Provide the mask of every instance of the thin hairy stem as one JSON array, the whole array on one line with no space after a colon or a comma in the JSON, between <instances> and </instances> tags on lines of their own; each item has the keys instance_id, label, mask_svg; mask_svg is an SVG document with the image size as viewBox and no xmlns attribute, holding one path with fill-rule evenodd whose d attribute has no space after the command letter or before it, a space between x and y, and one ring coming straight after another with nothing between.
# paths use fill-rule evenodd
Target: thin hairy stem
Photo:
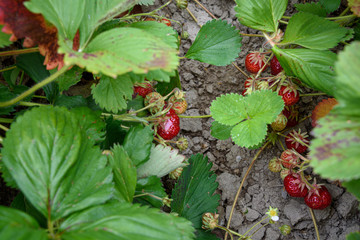
<instances>
[{"instance_id":1,"label":"thin hairy stem","mask_svg":"<svg viewBox=\"0 0 360 240\"><path fill-rule=\"evenodd\" d=\"M309 210L311 215L315 230L317 238L317 240L320 240L320 237L317 225L315 216L313 211L310 207Z\"/></svg>"},{"instance_id":2,"label":"thin hairy stem","mask_svg":"<svg viewBox=\"0 0 360 240\"><path fill-rule=\"evenodd\" d=\"M2 52L0 52L0 57L5 56L10 56L24 54L36 52L40 51L39 50L39 48L37 47L33 48L24 49L14 50Z\"/></svg>"},{"instance_id":3,"label":"thin hairy stem","mask_svg":"<svg viewBox=\"0 0 360 240\"><path fill-rule=\"evenodd\" d=\"M256 154L252 160L242 180L238 190L235 197L232 207L227 225L227 228L229 228L232 218L235 208L237 201L241 192L241 190L244 184L246 179L250 172L256 160L262 152L270 143L269 141L265 143ZM225 236L224 240L228 239L227 238L227 234L225 234Z\"/></svg>"}]
</instances>

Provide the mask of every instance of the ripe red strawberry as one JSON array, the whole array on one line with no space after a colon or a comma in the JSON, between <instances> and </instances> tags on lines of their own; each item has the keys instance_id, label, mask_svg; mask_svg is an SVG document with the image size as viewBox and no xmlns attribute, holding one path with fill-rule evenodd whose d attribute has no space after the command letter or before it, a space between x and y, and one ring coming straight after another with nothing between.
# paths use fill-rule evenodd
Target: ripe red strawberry
<instances>
[{"instance_id":1,"label":"ripe red strawberry","mask_svg":"<svg viewBox=\"0 0 360 240\"><path fill-rule=\"evenodd\" d=\"M287 123L287 127L293 127L297 125L299 121L298 118L299 113L297 109L293 106L285 106L284 110L282 112L287 118L288 119Z\"/></svg>"},{"instance_id":2,"label":"ripe red strawberry","mask_svg":"<svg viewBox=\"0 0 360 240\"><path fill-rule=\"evenodd\" d=\"M288 169L295 167L295 166L300 164L300 158L289 149L288 149L284 151L283 151L280 157L282 161L282 165L286 168L290 168Z\"/></svg>"},{"instance_id":3,"label":"ripe red strawberry","mask_svg":"<svg viewBox=\"0 0 360 240\"><path fill-rule=\"evenodd\" d=\"M280 113L277 117L273 123L271 123L271 128L272 126L273 130L278 131L282 131L287 126L287 122L288 120L284 114Z\"/></svg>"},{"instance_id":4,"label":"ripe red strawberry","mask_svg":"<svg viewBox=\"0 0 360 240\"><path fill-rule=\"evenodd\" d=\"M161 119L158 126L157 127L157 134L160 136L165 140L170 140L174 138L179 133L180 129L180 120L178 116L176 115L174 110L172 109L170 109L163 119Z\"/></svg>"},{"instance_id":5,"label":"ripe red strawberry","mask_svg":"<svg viewBox=\"0 0 360 240\"><path fill-rule=\"evenodd\" d=\"M305 197L308 193L308 189L306 186L305 182L302 181L301 178L300 174L294 173L287 175L284 180L284 185L285 189L290 196L295 197Z\"/></svg>"},{"instance_id":6,"label":"ripe red strawberry","mask_svg":"<svg viewBox=\"0 0 360 240\"><path fill-rule=\"evenodd\" d=\"M290 106L293 105L299 101L300 96L296 88L292 86L288 85L289 86L281 86L279 91L278 93L282 98L286 106Z\"/></svg>"},{"instance_id":7,"label":"ripe red strawberry","mask_svg":"<svg viewBox=\"0 0 360 240\"><path fill-rule=\"evenodd\" d=\"M305 198L305 202L310 208L315 209L324 209L330 205L332 200L331 195L326 187L322 185L321 186L315 185L315 189L311 189Z\"/></svg>"},{"instance_id":8,"label":"ripe red strawberry","mask_svg":"<svg viewBox=\"0 0 360 240\"><path fill-rule=\"evenodd\" d=\"M247 70L248 71L255 74L259 72L260 69L264 66L266 61L265 58L265 54L262 53L258 51L254 52L252 52L247 55L245 59L245 66ZM267 64L264 68L264 70L268 67Z\"/></svg>"},{"instance_id":9,"label":"ripe red strawberry","mask_svg":"<svg viewBox=\"0 0 360 240\"><path fill-rule=\"evenodd\" d=\"M170 27L171 25L171 21L167 19L163 18L165 19L161 19L161 22L165 24Z\"/></svg>"},{"instance_id":10,"label":"ripe red strawberry","mask_svg":"<svg viewBox=\"0 0 360 240\"><path fill-rule=\"evenodd\" d=\"M171 107L175 112L175 113L179 115L179 114L183 114L186 110L188 105L186 100L183 98L178 99L174 96L171 96L168 101L168 102L172 104L172 107Z\"/></svg>"},{"instance_id":11,"label":"ripe red strawberry","mask_svg":"<svg viewBox=\"0 0 360 240\"><path fill-rule=\"evenodd\" d=\"M145 98L146 95L152 92L153 92L153 88L151 84L149 82L146 82L142 83L138 83L134 85L134 93L139 95Z\"/></svg>"},{"instance_id":12,"label":"ripe red strawberry","mask_svg":"<svg viewBox=\"0 0 360 240\"><path fill-rule=\"evenodd\" d=\"M301 132L300 128L297 133L294 129L292 132L288 133L285 139L285 143L288 149L293 149L299 153L301 154L307 150L309 142L307 133L306 132L302 133Z\"/></svg>"},{"instance_id":13,"label":"ripe red strawberry","mask_svg":"<svg viewBox=\"0 0 360 240\"><path fill-rule=\"evenodd\" d=\"M275 55L270 61L271 74L274 75L276 75L282 71L283 69L280 64L277 58L276 57Z\"/></svg>"}]
</instances>

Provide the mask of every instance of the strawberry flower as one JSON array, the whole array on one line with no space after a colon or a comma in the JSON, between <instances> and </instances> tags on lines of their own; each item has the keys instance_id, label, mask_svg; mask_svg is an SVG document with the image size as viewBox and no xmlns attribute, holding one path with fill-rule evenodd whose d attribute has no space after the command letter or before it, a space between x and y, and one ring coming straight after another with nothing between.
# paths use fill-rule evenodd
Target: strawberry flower
<instances>
[{"instance_id":1,"label":"strawberry flower","mask_svg":"<svg viewBox=\"0 0 360 240\"><path fill-rule=\"evenodd\" d=\"M270 218L271 220L275 222L279 220L278 214L278 210L277 208L273 208L270 206L268 211L266 213Z\"/></svg>"}]
</instances>

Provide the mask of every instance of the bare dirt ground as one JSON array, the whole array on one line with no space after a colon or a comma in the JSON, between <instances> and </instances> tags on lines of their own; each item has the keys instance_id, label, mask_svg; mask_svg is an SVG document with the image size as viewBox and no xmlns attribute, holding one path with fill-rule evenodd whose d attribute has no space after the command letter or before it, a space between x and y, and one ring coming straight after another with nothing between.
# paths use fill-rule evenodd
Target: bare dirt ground
<instances>
[{"instance_id":1,"label":"bare dirt ground","mask_svg":"<svg viewBox=\"0 0 360 240\"><path fill-rule=\"evenodd\" d=\"M310 213L303 200L288 196L283 187L282 181L278 173L273 173L269 171L267 166L270 159L281 154L281 146L273 146L261 154L250 173L238 200L231 224L231 229L243 233L263 217L269 206L278 208L280 213L280 219L278 223L263 228L253 236L252 240L267 239L316 239L315 232ZM218 191L221 195L220 205L218 209L220 216L220 224L226 226L237 189L251 161L257 150L250 150L237 146L229 140L217 140L210 135L210 127L213 119L181 119L181 135L189 139L189 149L182 153L188 156L199 153L206 155L213 164L213 169L217 175L219 186ZM242 93L245 78L234 66L218 67L187 59L182 59L179 70L183 89L187 92L187 98L189 105L186 115L205 115L210 114L209 108L212 101L222 94L231 93ZM320 233L321 239L332 240L345 239L346 234L360 230L360 214L357 200L342 188L315 175L319 182L324 183L332 195L333 199L332 205L324 210L315 210L316 217ZM180 56L185 54L193 42L200 27L212 18L193 1L189 1L189 9L198 20L197 24L186 10L179 10L173 2L164 9L161 14L184 24L184 30L190 33L190 39L181 41ZM228 0L204 0L199 1L218 18L224 20L233 25L243 33L256 33L258 32L241 25L236 18L234 8L236 2ZM244 59L247 53L260 48L263 43L263 38L243 37L241 52L235 63L244 70ZM309 115L319 101L327 97L302 97L298 105L301 118ZM283 224L291 225L292 232L289 236L283 237L277 228ZM310 120L306 120L297 127L310 132L312 128ZM289 15L294 12L293 4L300 2L296 0L290 0L286 14ZM165 3L167 1L156 1L155 7ZM175 24L174 28L180 30ZM148 8L154 9L154 6Z\"/></svg>"}]
</instances>

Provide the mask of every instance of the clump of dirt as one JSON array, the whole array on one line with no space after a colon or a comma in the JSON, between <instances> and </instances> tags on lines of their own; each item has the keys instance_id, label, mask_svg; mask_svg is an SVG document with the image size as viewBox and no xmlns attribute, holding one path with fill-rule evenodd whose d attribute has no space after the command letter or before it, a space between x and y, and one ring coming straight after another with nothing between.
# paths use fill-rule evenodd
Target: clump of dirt
<instances>
[{"instance_id":1,"label":"clump of dirt","mask_svg":"<svg viewBox=\"0 0 360 240\"><path fill-rule=\"evenodd\" d=\"M278 208L280 213L280 219L278 223L267 226L253 235L252 240L265 239L316 239L314 227L309 210L302 199L289 197L283 188L283 184L279 174L270 172L267 167L269 160L275 156L281 156L281 146L273 146L262 153L256 162L246 182L238 200L231 224L231 229L240 233L246 232L253 224L262 219L269 206ZM182 153L188 156L192 154L201 153L208 157L213 164L213 169L218 177L219 187L218 191L221 195L220 205L218 209L220 216L220 224L226 226L237 189L253 157L257 151L239 147L229 140L217 140L210 135L210 127L213 119L208 119L181 119L181 135L189 139L189 149ZM234 66L218 67L187 59L181 59L179 70L183 89L185 90L189 106L186 115L208 115L211 102L222 94L231 93L242 93L245 78ZM328 188L333 198L332 205L324 210L314 210L320 233L321 239L344 239L348 233L360 230L360 213L358 209L358 203L355 197L346 192L344 188L315 176L322 183ZM180 55L184 56L194 40L201 25L212 19L203 9L193 1L189 1L188 8L197 19L197 24L187 11L178 9L173 2L162 10L162 15L183 23L183 27L190 35L189 40L183 40L180 49ZM243 33L259 33L254 30L241 25L236 18L234 8L236 2L224 0L204 0L200 2L218 18L224 20L233 25ZM244 69L244 58L250 51L257 50L264 44L264 38L242 37L242 50L234 64ZM303 97L298 104L301 118L309 115L319 101L327 97ZM284 238L278 229L283 224L291 225L292 233ZM303 131L311 132L312 127L309 119L297 126ZM288 16L295 11L293 5L301 1L291 0L286 13ZM167 2L158 0L150 9ZM174 29L180 30L179 26L174 25ZM312 90L305 89L305 93Z\"/></svg>"}]
</instances>

